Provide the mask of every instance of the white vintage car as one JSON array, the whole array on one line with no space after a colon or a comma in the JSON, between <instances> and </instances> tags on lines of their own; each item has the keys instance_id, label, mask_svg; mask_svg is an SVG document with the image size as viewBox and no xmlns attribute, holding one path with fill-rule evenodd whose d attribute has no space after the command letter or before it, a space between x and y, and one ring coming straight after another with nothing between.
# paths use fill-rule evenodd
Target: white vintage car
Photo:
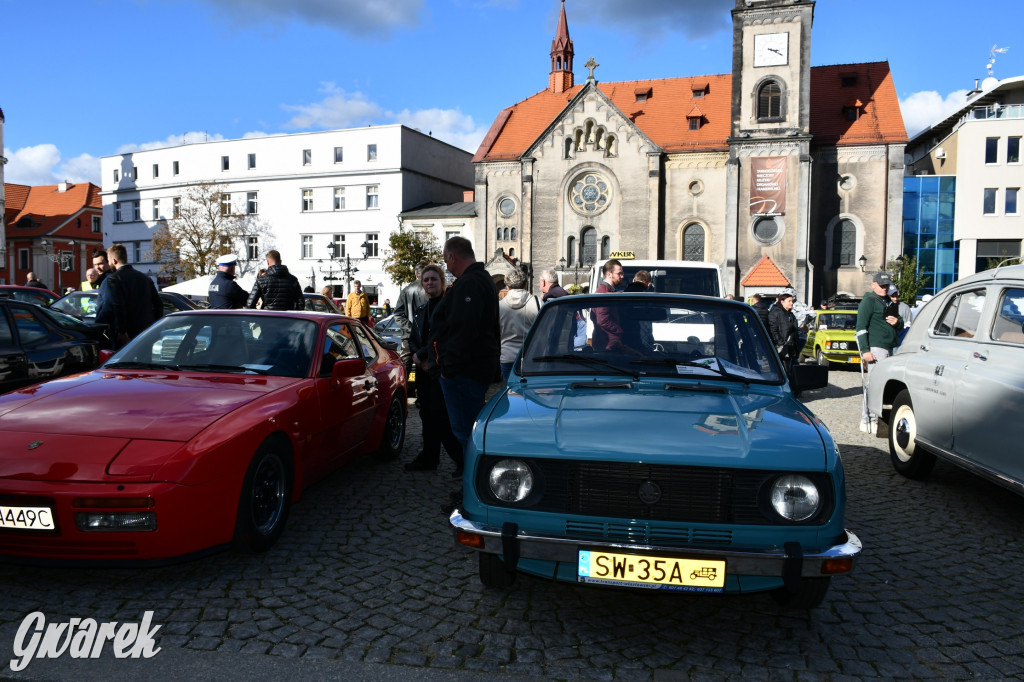
<instances>
[{"instance_id":1,"label":"white vintage car","mask_svg":"<svg viewBox=\"0 0 1024 682\"><path fill-rule=\"evenodd\" d=\"M1024 495L1024 460L1019 449L1024 441L1024 265L986 270L963 279L943 289L921 309L907 335L892 357L882 361L872 370L868 390L868 408L879 417L878 437L888 437L892 464L901 475L921 480L931 472L937 456Z\"/></svg>"}]
</instances>

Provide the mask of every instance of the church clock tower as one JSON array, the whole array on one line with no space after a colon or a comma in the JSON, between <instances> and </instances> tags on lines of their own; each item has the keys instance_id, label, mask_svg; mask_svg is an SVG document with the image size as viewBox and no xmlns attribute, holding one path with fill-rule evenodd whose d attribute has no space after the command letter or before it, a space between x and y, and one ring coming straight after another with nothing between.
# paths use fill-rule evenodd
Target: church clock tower
<instances>
[{"instance_id":1,"label":"church clock tower","mask_svg":"<svg viewBox=\"0 0 1024 682\"><path fill-rule=\"evenodd\" d=\"M730 146L726 191L729 196L726 221L727 276L743 280L757 262L768 256L795 290L799 300L806 301L812 284L808 257L810 241L809 225L811 200L810 67L811 32L815 2L811 0L737 0L733 15L734 30Z\"/></svg>"}]
</instances>

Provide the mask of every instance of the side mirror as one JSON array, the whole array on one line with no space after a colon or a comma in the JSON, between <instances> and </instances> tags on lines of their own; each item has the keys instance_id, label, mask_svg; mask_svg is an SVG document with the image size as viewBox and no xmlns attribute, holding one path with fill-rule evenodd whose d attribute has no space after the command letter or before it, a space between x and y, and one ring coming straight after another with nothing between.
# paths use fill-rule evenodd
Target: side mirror
<instances>
[{"instance_id":1,"label":"side mirror","mask_svg":"<svg viewBox=\"0 0 1024 682\"><path fill-rule=\"evenodd\" d=\"M107 349L102 349L99 353L99 364L102 365L109 361L114 354L113 350Z\"/></svg>"},{"instance_id":2,"label":"side mirror","mask_svg":"<svg viewBox=\"0 0 1024 682\"><path fill-rule=\"evenodd\" d=\"M814 364L799 364L792 367L791 387L794 392L798 392L815 389L822 388L828 385L828 376L829 368L825 366Z\"/></svg>"},{"instance_id":3,"label":"side mirror","mask_svg":"<svg viewBox=\"0 0 1024 682\"><path fill-rule=\"evenodd\" d=\"M366 365L362 359L356 358L351 359L346 359L337 361L332 368L331 377L333 381L339 381L342 379L360 376L365 373Z\"/></svg>"}]
</instances>

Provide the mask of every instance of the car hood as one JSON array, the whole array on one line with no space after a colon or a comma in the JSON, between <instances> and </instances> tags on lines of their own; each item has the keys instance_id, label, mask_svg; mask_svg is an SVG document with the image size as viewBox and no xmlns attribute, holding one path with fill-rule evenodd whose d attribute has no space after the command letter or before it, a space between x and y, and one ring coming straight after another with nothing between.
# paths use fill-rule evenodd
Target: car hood
<instances>
[{"instance_id":1,"label":"car hood","mask_svg":"<svg viewBox=\"0 0 1024 682\"><path fill-rule=\"evenodd\" d=\"M668 461L689 465L820 471L829 467L820 421L794 398L777 390L762 391L734 389L710 391L658 381L630 385L626 381L623 387L585 388L574 385L508 390L493 407L486 426L484 445L487 454L641 461L647 463Z\"/></svg>"},{"instance_id":2,"label":"car hood","mask_svg":"<svg viewBox=\"0 0 1024 682\"><path fill-rule=\"evenodd\" d=\"M133 439L143 439L159 450L176 448L225 415L246 405L268 393L301 380L289 378L221 374L139 373L110 372L98 371L56 380L0 396L0 477L41 478L48 480L98 480L109 462Z\"/></svg>"}]
</instances>

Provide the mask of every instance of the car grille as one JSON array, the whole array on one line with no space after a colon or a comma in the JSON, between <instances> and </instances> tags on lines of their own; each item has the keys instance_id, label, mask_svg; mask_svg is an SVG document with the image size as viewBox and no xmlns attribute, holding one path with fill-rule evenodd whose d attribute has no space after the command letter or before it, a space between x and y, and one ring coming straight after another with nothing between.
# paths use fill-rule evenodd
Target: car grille
<instances>
[{"instance_id":1,"label":"car grille","mask_svg":"<svg viewBox=\"0 0 1024 682\"><path fill-rule=\"evenodd\" d=\"M515 505L504 504L489 495L486 479L481 479L478 486L481 495L489 504L577 516L629 519L630 523L617 529L608 524L599 531L607 537L616 534L642 533L649 537L688 534L679 540L694 541L690 532L671 527L659 528L658 523L759 525L780 524L779 518L767 510L766 492L769 483L781 472L729 468L681 466L618 462L536 459L526 459L535 473L538 493ZM804 473L815 481L823 498L822 512L807 523L823 523L832 515L832 488L825 474ZM480 469L484 477L497 457L484 457ZM708 536L705 541L728 541L728 539Z\"/></svg>"}]
</instances>

